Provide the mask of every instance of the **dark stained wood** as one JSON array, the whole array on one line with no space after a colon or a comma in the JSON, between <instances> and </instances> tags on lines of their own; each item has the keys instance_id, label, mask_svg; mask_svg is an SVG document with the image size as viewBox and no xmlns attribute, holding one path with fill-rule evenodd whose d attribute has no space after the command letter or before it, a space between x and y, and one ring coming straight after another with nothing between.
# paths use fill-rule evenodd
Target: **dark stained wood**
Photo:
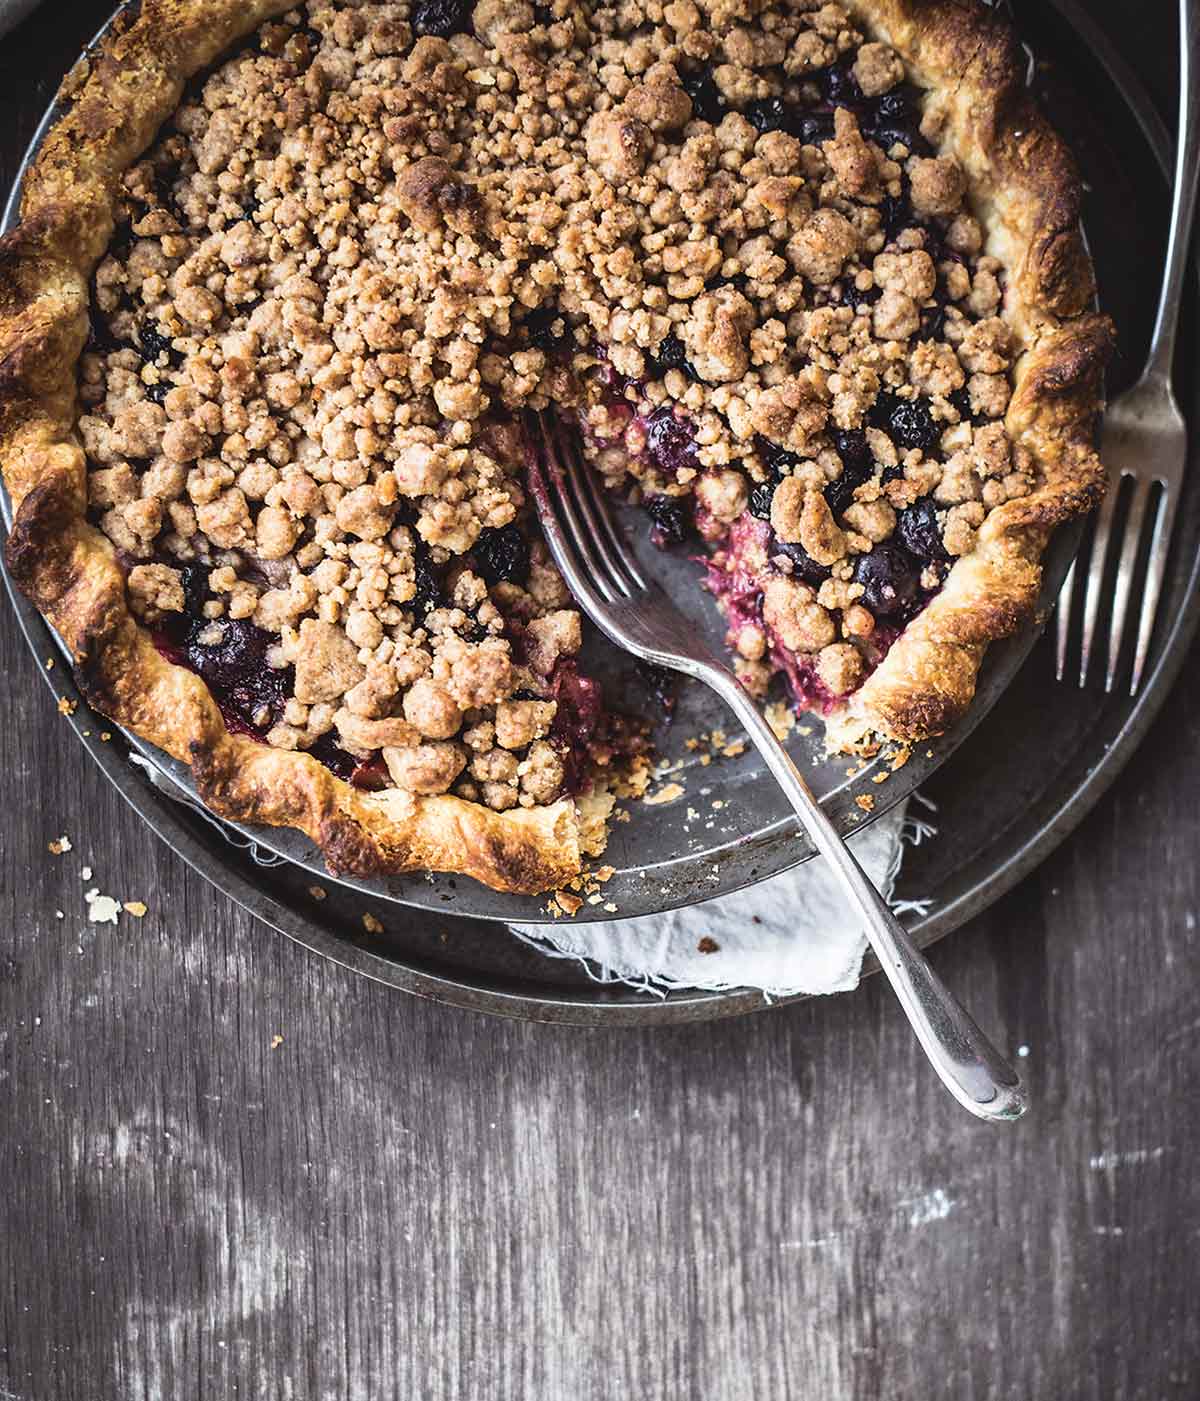
<instances>
[{"instance_id":1,"label":"dark stained wood","mask_svg":"<svg viewBox=\"0 0 1200 1401\"><path fill-rule=\"evenodd\" d=\"M1200 1173L1200 945L1197 878L1200 662L1194 656L1154 735L1111 795L1056 856L998 908L933 951L934 962L1007 1048L1023 1047L1036 1109L1016 1128L990 1129L966 1118L933 1081L887 991L875 980L854 995L705 1027L600 1033L505 1023L420 1003L347 974L254 923L154 840L74 745L6 612L0 622L5 708L0 740L0 1390L2 1401L149 1401L189 1398L540 1401L615 1397L899 1401L1188 1401L1200 1394ZM106 4L48 4L0 49L0 173L6 182L54 83ZM1169 94L1169 0L1153 0L1129 42ZM89 885L151 907L143 921L88 925L82 896ZM66 832L75 849L55 858L46 843Z\"/></svg>"}]
</instances>

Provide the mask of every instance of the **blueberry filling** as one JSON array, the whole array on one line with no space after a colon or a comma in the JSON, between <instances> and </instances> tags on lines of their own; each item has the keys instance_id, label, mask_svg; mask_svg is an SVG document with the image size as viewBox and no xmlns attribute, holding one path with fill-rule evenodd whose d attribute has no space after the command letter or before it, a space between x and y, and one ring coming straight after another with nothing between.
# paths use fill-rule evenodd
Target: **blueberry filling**
<instances>
[{"instance_id":1,"label":"blueberry filling","mask_svg":"<svg viewBox=\"0 0 1200 1401\"><path fill-rule=\"evenodd\" d=\"M847 276L842 283L841 304L849 306L856 311L861 306L871 306L881 298L883 289L876 285L864 290L859 288L852 277Z\"/></svg>"},{"instance_id":2,"label":"blueberry filling","mask_svg":"<svg viewBox=\"0 0 1200 1401\"><path fill-rule=\"evenodd\" d=\"M178 645L184 664L201 677L219 704L231 728L249 730L260 737L279 719L291 689L292 673L290 668L275 669L268 665L267 652L279 639L243 619L224 619L213 622L200 616L186 619L183 638Z\"/></svg>"},{"instance_id":3,"label":"blueberry filling","mask_svg":"<svg viewBox=\"0 0 1200 1401\"><path fill-rule=\"evenodd\" d=\"M469 26L469 17L472 7L462 0L415 0L411 10L411 19L414 34L419 37L431 36L445 39L456 33L465 32Z\"/></svg>"},{"instance_id":4,"label":"blueberry filling","mask_svg":"<svg viewBox=\"0 0 1200 1401\"><path fill-rule=\"evenodd\" d=\"M691 533L692 527L687 499L657 494L645 496L643 506L652 519L651 540L660 548L684 542Z\"/></svg>"},{"instance_id":5,"label":"blueberry filling","mask_svg":"<svg viewBox=\"0 0 1200 1401\"><path fill-rule=\"evenodd\" d=\"M411 608L422 617L433 609L444 607L447 603L441 569L434 565L427 546L417 537L414 562L415 594L410 603Z\"/></svg>"},{"instance_id":6,"label":"blueberry filling","mask_svg":"<svg viewBox=\"0 0 1200 1401\"><path fill-rule=\"evenodd\" d=\"M901 617L910 612L919 595L921 564L901 545L888 541L876 545L870 553L859 557L854 568L854 581L865 589L860 601L876 619Z\"/></svg>"},{"instance_id":7,"label":"blueberry filling","mask_svg":"<svg viewBox=\"0 0 1200 1401\"><path fill-rule=\"evenodd\" d=\"M472 550L476 571L490 587L502 582L523 585L527 582L530 569L530 553L527 539L515 522L505 526L482 530Z\"/></svg>"},{"instance_id":8,"label":"blueberry filling","mask_svg":"<svg viewBox=\"0 0 1200 1401\"><path fill-rule=\"evenodd\" d=\"M943 337L946 319L946 305L939 303L932 306L923 308L920 313L920 325L918 333L918 340L939 340Z\"/></svg>"},{"instance_id":9,"label":"blueberry filling","mask_svg":"<svg viewBox=\"0 0 1200 1401\"><path fill-rule=\"evenodd\" d=\"M771 506L776 483L772 482L755 483L749 494L748 508L753 515L760 519L769 521L771 516Z\"/></svg>"},{"instance_id":10,"label":"blueberry filling","mask_svg":"<svg viewBox=\"0 0 1200 1401\"><path fill-rule=\"evenodd\" d=\"M664 473L671 474L681 471L694 470L696 466L696 448L692 428L686 420L677 416L670 406L654 410L646 420L646 433L647 453Z\"/></svg>"},{"instance_id":11,"label":"blueberry filling","mask_svg":"<svg viewBox=\"0 0 1200 1401\"><path fill-rule=\"evenodd\" d=\"M888 434L896 445L903 450L918 449L927 454L932 453L939 443L945 426L933 419L928 400L905 400L885 390L878 397L870 413L871 422Z\"/></svg>"},{"instance_id":12,"label":"blueberry filling","mask_svg":"<svg viewBox=\"0 0 1200 1401\"><path fill-rule=\"evenodd\" d=\"M139 352L148 363L156 363L160 355L165 354L171 363L177 362L179 357L172 344L172 338L164 333L156 324L149 320L142 320L136 328Z\"/></svg>"},{"instance_id":13,"label":"blueberry filling","mask_svg":"<svg viewBox=\"0 0 1200 1401\"><path fill-rule=\"evenodd\" d=\"M768 98L752 102L743 110L743 114L760 134L781 130L796 135L797 113L777 95Z\"/></svg>"},{"instance_id":14,"label":"blueberry filling","mask_svg":"<svg viewBox=\"0 0 1200 1401\"><path fill-rule=\"evenodd\" d=\"M945 549L934 503L929 496L921 498L912 505L898 513L896 534L903 547L919 560L930 563L946 562L950 557Z\"/></svg>"},{"instance_id":15,"label":"blueberry filling","mask_svg":"<svg viewBox=\"0 0 1200 1401\"><path fill-rule=\"evenodd\" d=\"M694 117L718 126L727 111L727 104L720 92L713 78L711 69L706 66L684 74L681 80L684 90L692 101Z\"/></svg>"},{"instance_id":16,"label":"blueberry filling","mask_svg":"<svg viewBox=\"0 0 1200 1401\"><path fill-rule=\"evenodd\" d=\"M700 379L687 357L686 350L681 340L672 333L664 337L652 355L647 356L648 368L655 379L662 379L670 370L678 369L694 380Z\"/></svg>"},{"instance_id":17,"label":"blueberry filling","mask_svg":"<svg viewBox=\"0 0 1200 1401\"><path fill-rule=\"evenodd\" d=\"M569 331L565 319L555 306L537 308L526 316L522 323L531 345L547 353L552 354L562 350L570 339ZM561 324L562 330L557 332L553 329L556 322Z\"/></svg>"},{"instance_id":18,"label":"blueberry filling","mask_svg":"<svg viewBox=\"0 0 1200 1401\"><path fill-rule=\"evenodd\" d=\"M777 481L784 475L788 474L801 462L798 456L759 434L754 441L755 448L763 459Z\"/></svg>"},{"instance_id":19,"label":"blueberry filling","mask_svg":"<svg viewBox=\"0 0 1200 1401\"><path fill-rule=\"evenodd\" d=\"M842 61L830 66L817 76L820 87L827 101L836 106L856 106L864 103L864 95L853 73L850 62Z\"/></svg>"},{"instance_id":20,"label":"blueberry filling","mask_svg":"<svg viewBox=\"0 0 1200 1401\"><path fill-rule=\"evenodd\" d=\"M854 502L856 489L869 479L873 472L873 464L868 464L864 467L843 466L842 474L823 488L823 494L833 516L841 516Z\"/></svg>"},{"instance_id":21,"label":"blueberry filling","mask_svg":"<svg viewBox=\"0 0 1200 1401\"><path fill-rule=\"evenodd\" d=\"M772 553L786 557L793 564L792 573L813 586L818 586L830 577L831 571L829 567L821 564L810 555L801 544L781 541L776 538L772 545Z\"/></svg>"},{"instance_id":22,"label":"blueberry filling","mask_svg":"<svg viewBox=\"0 0 1200 1401\"><path fill-rule=\"evenodd\" d=\"M873 468L873 459L864 429L859 429L835 430L833 436L834 446L845 470L870 474Z\"/></svg>"}]
</instances>

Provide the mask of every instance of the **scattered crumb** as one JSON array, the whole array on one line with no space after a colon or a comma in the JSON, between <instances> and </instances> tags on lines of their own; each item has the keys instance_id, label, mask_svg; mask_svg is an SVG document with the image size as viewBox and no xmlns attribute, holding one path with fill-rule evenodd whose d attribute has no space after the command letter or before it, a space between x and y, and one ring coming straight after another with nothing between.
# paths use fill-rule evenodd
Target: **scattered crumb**
<instances>
[{"instance_id":1,"label":"scattered crumb","mask_svg":"<svg viewBox=\"0 0 1200 1401\"><path fill-rule=\"evenodd\" d=\"M314 900L321 901L327 898L327 891L318 885L313 885L308 888L308 892Z\"/></svg>"},{"instance_id":2,"label":"scattered crumb","mask_svg":"<svg viewBox=\"0 0 1200 1401\"><path fill-rule=\"evenodd\" d=\"M599 868L594 874L595 880L601 883L608 882L615 874L615 868L610 865L606 865Z\"/></svg>"},{"instance_id":3,"label":"scattered crumb","mask_svg":"<svg viewBox=\"0 0 1200 1401\"><path fill-rule=\"evenodd\" d=\"M109 742L111 738L111 732L105 731L101 731L100 738L101 742Z\"/></svg>"},{"instance_id":4,"label":"scattered crumb","mask_svg":"<svg viewBox=\"0 0 1200 1401\"><path fill-rule=\"evenodd\" d=\"M80 869L80 878L84 881L88 881L92 879L93 875L93 871L91 867L86 865Z\"/></svg>"},{"instance_id":5,"label":"scattered crumb","mask_svg":"<svg viewBox=\"0 0 1200 1401\"><path fill-rule=\"evenodd\" d=\"M364 913L362 917L362 923L367 932L374 934L380 934L384 932L384 926L375 916L369 913Z\"/></svg>"},{"instance_id":6,"label":"scattered crumb","mask_svg":"<svg viewBox=\"0 0 1200 1401\"><path fill-rule=\"evenodd\" d=\"M698 941L697 950L703 954L710 954L719 951L720 946L715 940L708 936L704 936Z\"/></svg>"},{"instance_id":7,"label":"scattered crumb","mask_svg":"<svg viewBox=\"0 0 1200 1401\"><path fill-rule=\"evenodd\" d=\"M891 759L891 768L893 772L897 771L906 765L911 757L911 749L907 745L896 752Z\"/></svg>"},{"instance_id":8,"label":"scattered crumb","mask_svg":"<svg viewBox=\"0 0 1200 1401\"><path fill-rule=\"evenodd\" d=\"M767 705L764 712L766 718L777 738L785 741L795 726L795 717L791 709L782 702L776 701Z\"/></svg>"},{"instance_id":9,"label":"scattered crumb","mask_svg":"<svg viewBox=\"0 0 1200 1401\"><path fill-rule=\"evenodd\" d=\"M59 839L48 842L48 849L51 854L58 856L66 853L72 850L72 845L68 837L64 834Z\"/></svg>"},{"instance_id":10,"label":"scattered crumb","mask_svg":"<svg viewBox=\"0 0 1200 1401\"><path fill-rule=\"evenodd\" d=\"M55 665L55 661L53 657L47 659L45 663L45 667L48 671L53 669Z\"/></svg>"},{"instance_id":11,"label":"scattered crumb","mask_svg":"<svg viewBox=\"0 0 1200 1401\"><path fill-rule=\"evenodd\" d=\"M726 745L721 751L723 757L729 758L738 757L746 751L746 745L745 741L739 740Z\"/></svg>"},{"instance_id":12,"label":"scattered crumb","mask_svg":"<svg viewBox=\"0 0 1200 1401\"><path fill-rule=\"evenodd\" d=\"M587 904L590 906L594 906L600 904L603 898L599 893L593 893L587 897Z\"/></svg>"},{"instance_id":13,"label":"scattered crumb","mask_svg":"<svg viewBox=\"0 0 1200 1401\"><path fill-rule=\"evenodd\" d=\"M683 786L677 782L671 782L655 793L646 796L643 800L647 805L658 805L667 803L675 800L682 796L684 792Z\"/></svg>"},{"instance_id":14,"label":"scattered crumb","mask_svg":"<svg viewBox=\"0 0 1200 1401\"><path fill-rule=\"evenodd\" d=\"M887 781L890 775L884 771L873 776L872 781L876 784L881 784Z\"/></svg>"},{"instance_id":15,"label":"scattered crumb","mask_svg":"<svg viewBox=\"0 0 1200 1401\"><path fill-rule=\"evenodd\" d=\"M612 913L616 913L618 909L617 905L613 902L609 901L604 903L603 907L606 912Z\"/></svg>"},{"instance_id":16,"label":"scattered crumb","mask_svg":"<svg viewBox=\"0 0 1200 1401\"><path fill-rule=\"evenodd\" d=\"M77 702L65 696L59 698L57 705L59 713L64 716L70 716L74 714L77 708Z\"/></svg>"},{"instance_id":17,"label":"scattered crumb","mask_svg":"<svg viewBox=\"0 0 1200 1401\"><path fill-rule=\"evenodd\" d=\"M127 901L123 903L123 909L132 916L139 919L143 918L148 913L148 907L143 901L137 900L132 901Z\"/></svg>"},{"instance_id":18,"label":"scattered crumb","mask_svg":"<svg viewBox=\"0 0 1200 1401\"><path fill-rule=\"evenodd\" d=\"M85 893L85 901L88 907L88 918L90 922L105 922L117 924L121 906L113 897L101 894L98 889L93 888Z\"/></svg>"},{"instance_id":19,"label":"scattered crumb","mask_svg":"<svg viewBox=\"0 0 1200 1401\"><path fill-rule=\"evenodd\" d=\"M65 918L65 914L62 910L56 909L54 913L55 913L55 918L61 920Z\"/></svg>"},{"instance_id":20,"label":"scattered crumb","mask_svg":"<svg viewBox=\"0 0 1200 1401\"><path fill-rule=\"evenodd\" d=\"M280 1034L277 1033L271 1037L270 1047L273 1051L284 1043L284 1037Z\"/></svg>"},{"instance_id":21,"label":"scattered crumb","mask_svg":"<svg viewBox=\"0 0 1200 1401\"><path fill-rule=\"evenodd\" d=\"M565 890L560 890L555 893L553 899L563 913L572 916L582 907L583 901L578 897Z\"/></svg>"},{"instance_id":22,"label":"scattered crumb","mask_svg":"<svg viewBox=\"0 0 1200 1401\"><path fill-rule=\"evenodd\" d=\"M869 813L873 811L875 804L875 799L872 795L866 794L856 796L855 801L856 805L864 812Z\"/></svg>"}]
</instances>

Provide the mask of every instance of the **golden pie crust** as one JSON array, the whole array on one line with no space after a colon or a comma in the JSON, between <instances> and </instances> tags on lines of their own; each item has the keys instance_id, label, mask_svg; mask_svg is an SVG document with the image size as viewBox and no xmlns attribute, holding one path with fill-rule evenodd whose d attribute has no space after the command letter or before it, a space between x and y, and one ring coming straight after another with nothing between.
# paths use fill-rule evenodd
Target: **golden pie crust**
<instances>
[{"instance_id":1,"label":"golden pie crust","mask_svg":"<svg viewBox=\"0 0 1200 1401\"><path fill-rule=\"evenodd\" d=\"M202 679L165 659L127 606L124 576L111 543L87 518L86 462L77 430L77 366L88 332L89 278L111 239L121 176L179 104L185 83L259 25L292 9L290 0L146 0L136 21L77 67L64 88L70 108L48 136L25 181L19 226L0 243L0 461L16 515L5 558L14 580L51 622L72 651L82 693L94 707L191 767L199 794L214 812L232 820L298 828L320 847L332 872L362 876L422 871L465 873L498 890L531 893L559 887L581 869L581 817L573 800L500 812L454 796L360 791L305 753L277 749L230 732ZM1112 333L1109 321L1091 311L1095 285L1079 226L1080 185L1072 159L1027 94L1017 44L1006 26L980 4L954 0L847 0L845 7L870 36L891 43L943 118L942 145L967 171L973 210L1009 277L1003 313L1021 345L1005 427L1032 454L1040 474L1036 491L990 511L973 552L956 561L942 590L906 628L875 672L826 723L832 747L846 751L883 740L913 742L942 732L966 711L986 646L1027 622L1039 593L1042 553L1053 527L1096 506L1105 478L1092 445Z\"/></svg>"}]
</instances>

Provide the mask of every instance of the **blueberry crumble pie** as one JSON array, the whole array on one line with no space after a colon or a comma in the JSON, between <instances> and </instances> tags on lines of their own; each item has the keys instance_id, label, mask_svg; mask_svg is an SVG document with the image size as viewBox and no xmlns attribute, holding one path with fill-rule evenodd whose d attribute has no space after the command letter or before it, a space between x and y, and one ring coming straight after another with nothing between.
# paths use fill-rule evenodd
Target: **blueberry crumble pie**
<instances>
[{"instance_id":1,"label":"blueberry crumble pie","mask_svg":"<svg viewBox=\"0 0 1200 1401\"><path fill-rule=\"evenodd\" d=\"M582 621L538 534L526 489L526 414L550 407L576 424L590 461L612 491L644 508L656 543L689 551L724 621L740 679L759 696L780 676L795 705L822 715L835 750L939 734L966 709L985 648L1029 617L1053 526L1095 505L1103 478L1091 444L1111 328L1094 312L1072 160L1026 95L1009 30L977 0L546 0L147 0L67 80L68 107L27 176L20 224L0 247L0 458L16 512L7 565L71 647L88 701L191 766L201 795L222 816L304 829L336 872L450 871L518 892L557 887L602 847L614 773L645 744L639 720L613 713L580 659Z\"/></svg>"}]
</instances>

